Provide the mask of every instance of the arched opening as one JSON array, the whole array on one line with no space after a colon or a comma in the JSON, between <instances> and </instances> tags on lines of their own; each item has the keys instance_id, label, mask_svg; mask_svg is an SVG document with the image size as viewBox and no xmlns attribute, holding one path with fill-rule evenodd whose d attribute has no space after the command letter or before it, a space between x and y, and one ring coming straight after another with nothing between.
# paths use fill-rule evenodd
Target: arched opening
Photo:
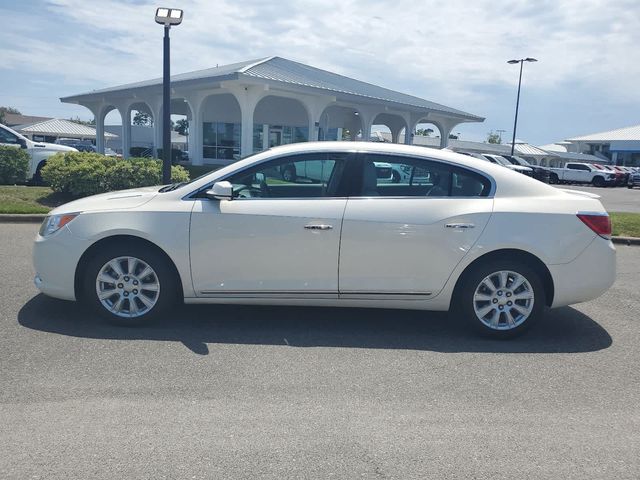
<instances>
[{"instance_id":1,"label":"arched opening","mask_svg":"<svg viewBox=\"0 0 640 480\"><path fill-rule=\"evenodd\" d=\"M412 133L412 139L407 143L435 148L440 148L442 134L442 130L436 123L419 121ZM404 142L404 135L403 140Z\"/></svg>"},{"instance_id":2,"label":"arched opening","mask_svg":"<svg viewBox=\"0 0 640 480\"><path fill-rule=\"evenodd\" d=\"M154 119L152 110L149 105L144 102L138 102L131 105L129 109L130 140L129 155L133 157L148 157L153 156L154 138Z\"/></svg>"},{"instance_id":3,"label":"arched opening","mask_svg":"<svg viewBox=\"0 0 640 480\"><path fill-rule=\"evenodd\" d=\"M211 161L220 160L233 161L240 158L241 136L241 111L237 99L231 94L216 94L206 98L202 105L202 155L205 163L216 163Z\"/></svg>"},{"instance_id":4,"label":"arched opening","mask_svg":"<svg viewBox=\"0 0 640 480\"><path fill-rule=\"evenodd\" d=\"M394 114L382 113L376 116L373 121L370 136L370 141L379 141L399 143L399 139L400 133L403 128L406 130L406 121L402 116Z\"/></svg>"},{"instance_id":5,"label":"arched opening","mask_svg":"<svg viewBox=\"0 0 640 480\"><path fill-rule=\"evenodd\" d=\"M291 98L270 95L261 99L254 109L253 130L253 151L258 152L275 146L308 141L309 137L309 118L307 110L301 102Z\"/></svg>"},{"instance_id":6,"label":"arched opening","mask_svg":"<svg viewBox=\"0 0 640 480\"><path fill-rule=\"evenodd\" d=\"M358 111L351 107L336 105L331 105L324 110L320 117L318 129L318 141L353 140L357 136L361 129L361 124Z\"/></svg>"},{"instance_id":7,"label":"arched opening","mask_svg":"<svg viewBox=\"0 0 640 480\"><path fill-rule=\"evenodd\" d=\"M123 119L118 109L114 106L111 105L104 108L102 112L104 127L104 134L102 146L104 144L104 154L110 156L122 156L123 152L122 137L122 129ZM98 146L98 139L96 139L96 146Z\"/></svg>"},{"instance_id":8,"label":"arched opening","mask_svg":"<svg viewBox=\"0 0 640 480\"><path fill-rule=\"evenodd\" d=\"M170 114L171 128L171 137L172 159L174 163L189 160L189 133L190 121L193 116L189 105L184 98L173 98L171 101L171 110Z\"/></svg>"}]
</instances>

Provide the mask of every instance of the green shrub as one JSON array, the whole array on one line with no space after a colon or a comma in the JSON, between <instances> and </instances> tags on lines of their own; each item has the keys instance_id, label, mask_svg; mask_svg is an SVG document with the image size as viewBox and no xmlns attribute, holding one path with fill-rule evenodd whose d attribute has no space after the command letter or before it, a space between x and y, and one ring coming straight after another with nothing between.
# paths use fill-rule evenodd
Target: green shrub
<instances>
[{"instance_id":1,"label":"green shrub","mask_svg":"<svg viewBox=\"0 0 640 480\"><path fill-rule=\"evenodd\" d=\"M19 148L7 146L0 146L0 184L6 184L13 185L13 184L25 182L28 174L30 157L26 150Z\"/></svg>"},{"instance_id":2,"label":"green shrub","mask_svg":"<svg viewBox=\"0 0 640 480\"><path fill-rule=\"evenodd\" d=\"M42 172L43 179L57 192L66 193L79 197L116 190L120 190L145 186L160 185L162 177L162 165L160 161L148 158L139 158L125 159L114 157L108 157L96 153L76 152L58 153L49 158ZM188 172L180 166L173 166L171 174L173 182L189 181Z\"/></svg>"},{"instance_id":3,"label":"green shrub","mask_svg":"<svg viewBox=\"0 0 640 480\"><path fill-rule=\"evenodd\" d=\"M183 156L183 154L182 150L174 148L172 148L171 151L171 162L175 164L176 163L182 160ZM157 149L157 155L159 159L163 159L163 150L164 149L161 148Z\"/></svg>"}]
</instances>

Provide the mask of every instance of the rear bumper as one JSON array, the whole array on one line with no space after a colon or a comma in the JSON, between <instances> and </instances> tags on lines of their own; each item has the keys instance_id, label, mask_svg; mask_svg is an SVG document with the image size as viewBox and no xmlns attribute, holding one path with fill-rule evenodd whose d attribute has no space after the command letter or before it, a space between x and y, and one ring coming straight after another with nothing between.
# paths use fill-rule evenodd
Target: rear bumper
<instances>
[{"instance_id":1,"label":"rear bumper","mask_svg":"<svg viewBox=\"0 0 640 480\"><path fill-rule=\"evenodd\" d=\"M595 299L608 290L615 281L616 271L616 251L613 243L600 237L596 237L588 247L574 260L568 264L548 265L554 284L554 293L553 308L578 303Z\"/></svg>"}]
</instances>

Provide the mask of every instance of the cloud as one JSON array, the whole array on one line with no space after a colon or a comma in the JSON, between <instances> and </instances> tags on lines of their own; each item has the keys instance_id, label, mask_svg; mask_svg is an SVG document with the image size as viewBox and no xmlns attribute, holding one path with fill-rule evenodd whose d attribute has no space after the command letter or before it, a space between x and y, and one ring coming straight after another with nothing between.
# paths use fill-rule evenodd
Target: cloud
<instances>
[{"instance_id":1,"label":"cloud","mask_svg":"<svg viewBox=\"0 0 640 480\"><path fill-rule=\"evenodd\" d=\"M261 0L232 1L186 0L178 3L185 11L184 24L172 30L172 70L177 73L273 55L289 58L469 111L495 102L495 92L514 90L518 80L518 67L505 64L507 59L528 56L538 58L540 63L527 65L523 81L528 92L544 93L550 100L579 91L606 92L608 101L639 105L637 83L640 76L640 11L635 0L549 0L496 2L492 0L434 2L364 0L272 2ZM75 84L98 88L161 76L161 27L152 20L156 3L110 0L97 3L84 0L49 0L27 15L15 10L0 10L5 26L0 34L4 68L27 70L39 75L54 73L65 78L64 94L80 93Z\"/></svg>"}]
</instances>

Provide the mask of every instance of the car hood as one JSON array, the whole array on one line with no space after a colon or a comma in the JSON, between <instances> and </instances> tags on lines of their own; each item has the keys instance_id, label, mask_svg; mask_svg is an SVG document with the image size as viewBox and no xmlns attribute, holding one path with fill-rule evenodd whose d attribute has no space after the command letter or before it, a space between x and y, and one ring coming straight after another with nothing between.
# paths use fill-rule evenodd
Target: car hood
<instances>
[{"instance_id":1,"label":"car hood","mask_svg":"<svg viewBox=\"0 0 640 480\"><path fill-rule=\"evenodd\" d=\"M91 212L132 209L141 206L149 201L157 195L159 190L163 186L153 186L127 190L115 191L83 198L70 202L58 207L50 212L51 215L79 212Z\"/></svg>"},{"instance_id":2,"label":"car hood","mask_svg":"<svg viewBox=\"0 0 640 480\"><path fill-rule=\"evenodd\" d=\"M43 142L33 142L32 148L37 149L45 149L49 151L57 151L61 152L78 151L75 148L64 145L55 144Z\"/></svg>"}]
</instances>

